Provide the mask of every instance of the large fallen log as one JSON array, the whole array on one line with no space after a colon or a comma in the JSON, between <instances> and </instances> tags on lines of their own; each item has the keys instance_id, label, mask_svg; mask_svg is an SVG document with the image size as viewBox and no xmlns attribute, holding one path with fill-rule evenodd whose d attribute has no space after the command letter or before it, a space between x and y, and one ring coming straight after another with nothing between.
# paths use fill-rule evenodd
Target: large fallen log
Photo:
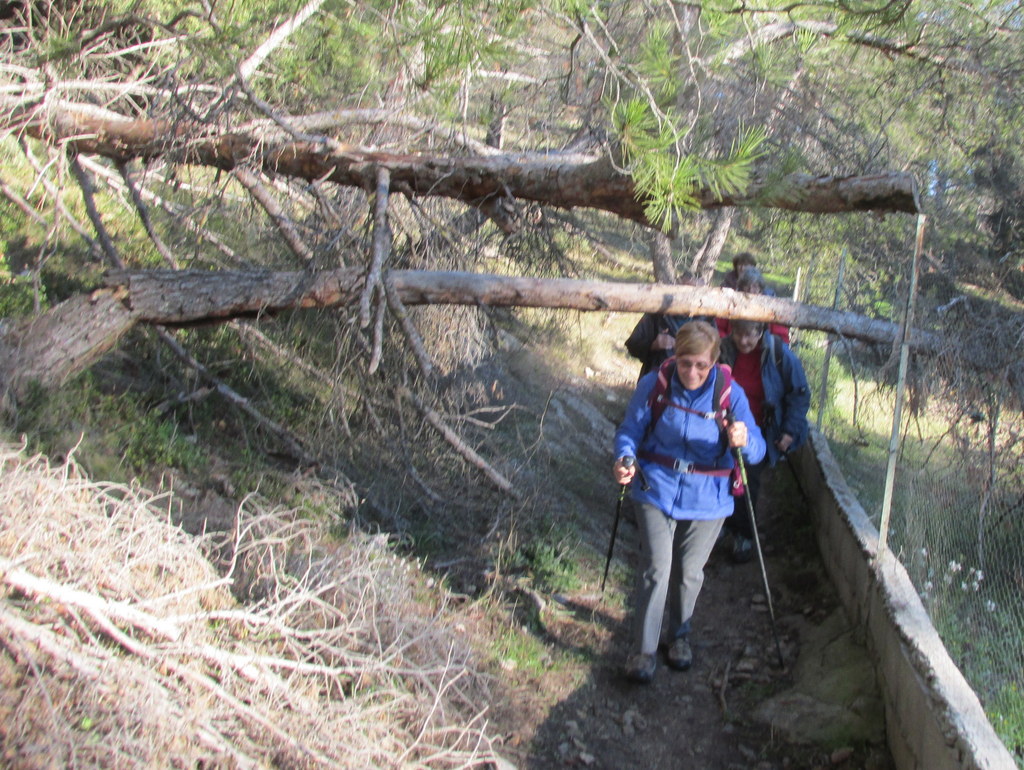
<instances>
[{"instance_id":1,"label":"large fallen log","mask_svg":"<svg viewBox=\"0 0 1024 770\"><path fill-rule=\"evenodd\" d=\"M49 144L63 146L70 152L100 155L120 162L161 158L178 163L202 165L228 170L251 165L270 173L373 190L378 169L388 169L391 191L416 196L439 196L459 200L482 209L507 231L516 230L513 213L515 201L529 201L567 209L578 207L600 209L651 227L646 212L647 199L636 190L632 177L619 168L607 155L585 155L551 152L459 157L369 151L326 141L272 141L257 132L215 132L211 126L195 123L129 118L88 106L55 102L22 118L21 129ZM916 213L920 210L916 180L908 173L894 172L863 176L816 176L795 173L769 185L758 180L740 194L723 196L710 189L695 190L695 198L703 208L752 205L821 214L866 211Z\"/></svg>"},{"instance_id":2,"label":"large fallen log","mask_svg":"<svg viewBox=\"0 0 1024 770\"><path fill-rule=\"evenodd\" d=\"M292 309L322 309L358 303L365 278L356 268L325 272L215 271L146 270L109 272L105 286L89 294L73 297L32 321L0 333L4 364L0 368L0 383L17 396L33 381L52 388L90 365L136 323L178 326L225 322L235 318L261 316ZM745 294L726 289L659 284L635 284L563 279L520 278L477 273L396 270L388 273L388 282L404 305L442 304L576 309L583 311L658 312L770 321L806 329L815 329L869 342L889 344L897 337L898 324L780 298ZM935 336L915 331L910 343L920 350L934 350L939 343Z\"/></svg>"},{"instance_id":3,"label":"large fallen log","mask_svg":"<svg viewBox=\"0 0 1024 770\"><path fill-rule=\"evenodd\" d=\"M891 342L898 328L894 323L781 298L746 294L728 289L659 284L638 284L567 279L524 278L464 272L394 270L387 275L405 305L442 304L575 309L585 311L659 312L768 321L809 329L818 329L869 342ZM228 272L152 270L108 272L107 290L122 292L141 321L169 325L186 325L293 308L325 308L351 304L359 299L364 277L356 268L324 272ZM927 343L926 338L917 339L918 347Z\"/></svg>"}]
</instances>

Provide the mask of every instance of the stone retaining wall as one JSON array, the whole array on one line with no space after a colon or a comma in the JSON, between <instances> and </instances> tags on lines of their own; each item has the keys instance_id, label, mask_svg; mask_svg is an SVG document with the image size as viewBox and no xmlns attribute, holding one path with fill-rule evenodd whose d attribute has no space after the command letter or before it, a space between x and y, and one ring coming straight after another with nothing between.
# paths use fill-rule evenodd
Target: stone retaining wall
<instances>
[{"instance_id":1,"label":"stone retaining wall","mask_svg":"<svg viewBox=\"0 0 1024 770\"><path fill-rule=\"evenodd\" d=\"M830 451L827 440L812 428L811 440L791 459L807 493L821 554L851 622L863 629L885 702L886 731L890 752L899 770L937 770L969 768L992 770L1015 770L1016 763L991 726L974 691L951 660L903 567L889 551L878 553L878 532L852 493Z\"/></svg>"}]
</instances>

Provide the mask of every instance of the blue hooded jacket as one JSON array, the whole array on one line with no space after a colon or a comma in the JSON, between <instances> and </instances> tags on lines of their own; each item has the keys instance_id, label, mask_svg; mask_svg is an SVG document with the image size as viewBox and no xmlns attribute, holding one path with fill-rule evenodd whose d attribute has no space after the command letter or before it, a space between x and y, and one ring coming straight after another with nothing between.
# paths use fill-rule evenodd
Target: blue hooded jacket
<instances>
[{"instance_id":1,"label":"blue hooded jacket","mask_svg":"<svg viewBox=\"0 0 1024 770\"><path fill-rule=\"evenodd\" d=\"M715 420L670 406L665 409L652 432L648 431L651 422L650 395L657 381L658 371L653 371L641 378L627 407L625 416L614 437L614 457L635 457L650 487L643 491L639 473L634 478L631 495L636 502L652 504L676 520L702 520L724 518L733 512L733 503L728 476L713 476L701 473L684 473L638 457L640 450L669 456L685 462L725 469L733 468L734 460L722 431ZM741 451L747 464L756 464L764 458L766 449L765 441L753 418L746 396L739 384L733 381L730 402L735 418L745 423L748 429L748 443ZM709 414L713 409L714 382L721 372L714 366L703 384L696 390L686 391L673 367L669 403Z\"/></svg>"},{"instance_id":2,"label":"blue hooded jacket","mask_svg":"<svg viewBox=\"0 0 1024 770\"><path fill-rule=\"evenodd\" d=\"M810 393L807 378L799 359L789 346L776 336L766 332L759 344L761 353L761 378L764 391L763 410L761 430L767 443L767 454L770 465L774 466L782 455L774 443L785 433L793 436L793 442L788 451L795 452L806 440L809 432L807 414L810 404ZM737 350L733 341L729 337L722 340L720 360L724 363L731 365L736 361Z\"/></svg>"}]
</instances>

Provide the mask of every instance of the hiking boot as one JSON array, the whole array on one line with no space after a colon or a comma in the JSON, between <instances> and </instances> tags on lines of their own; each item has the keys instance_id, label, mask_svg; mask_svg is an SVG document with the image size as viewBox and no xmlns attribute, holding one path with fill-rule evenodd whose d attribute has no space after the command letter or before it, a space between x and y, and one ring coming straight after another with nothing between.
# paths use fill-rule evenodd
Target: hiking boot
<instances>
[{"instance_id":1,"label":"hiking boot","mask_svg":"<svg viewBox=\"0 0 1024 770\"><path fill-rule=\"evenodd\" d=\"M656 667L656 657L652 654L648 654L638 653L631 656L627 659L625 667L625 675L631 680L638 683L645 684L650 683L653 679Z\"/></svg>"},{"instance_id":2,"label":"hiking boot","mask_svg":"<svg viewBox=\"0 0 1024 770\"><path fill-rule=\"evenodd\" d=\"M737 534L734 538L731 556L734 563L741 564L749 562L753 556L753 540Z\"/></svg>"},{"instance_id":3,"label":"hiking boot","mask_svg":"<svg viewBox=\"0 0 1024 770\"><path fill-rule=\"evenodd\" d=\"M693 657L692 650L686 637L679 637L671 643L667 651L666 656L667 662L670 667L676 670L683 671L690 669L693 662Z\"/></svg>"}]
</instances>

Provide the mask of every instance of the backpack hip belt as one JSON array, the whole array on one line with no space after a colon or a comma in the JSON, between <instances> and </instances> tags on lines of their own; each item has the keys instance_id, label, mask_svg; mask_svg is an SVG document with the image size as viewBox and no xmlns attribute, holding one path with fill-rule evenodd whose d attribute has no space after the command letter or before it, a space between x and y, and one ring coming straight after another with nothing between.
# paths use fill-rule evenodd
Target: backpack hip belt
<instances>
[{"instance_id":1,"label":"backpack hip belt","mask_svg":"<svg viewBox=\"0 0 1024 770\"><path fill-rule=\"evenodd\" d=\"M732 468L721 468L689 462L663 454L643 450L637 453L638 457L666 467L678 473L693 473L714 476L729 476L732 472Z\"/></svg>"}]
</instances>

